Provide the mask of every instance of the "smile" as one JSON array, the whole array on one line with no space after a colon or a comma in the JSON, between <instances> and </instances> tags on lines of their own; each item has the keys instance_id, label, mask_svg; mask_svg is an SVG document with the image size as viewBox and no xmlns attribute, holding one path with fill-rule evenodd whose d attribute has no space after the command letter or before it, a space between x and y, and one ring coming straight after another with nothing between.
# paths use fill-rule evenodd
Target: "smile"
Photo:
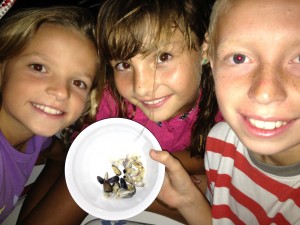
<instances>
[{"instance_id":1,"label":"smile","mask_svg":"<svg viewBox=\"0 0 300 225\"><path fill-rule=\"evenodd\" d=\"M153 105L158 104L166 99L166 97L163 98L150 101L143 101L143 103L149 105Z\"/></svg>"},{"instance_id":2,"label":"smile","mask_svg":"<svg viewBox=\"0 0 300 225\"><path fill-rule=\"evenodd\" d=\"M278 128L279 128L286 125L288 123L284 121L265 121L257 120L250 118L249 120L251 124L257 128L262 129L268 130L272 130Z\"/></svg>"},{"instance_id":3,"label":"smile","mask_svg":"<svg viewBox=\"0 0 300 225\"><path fill-rule=\"evenodd\" d=\"M53 115L58 115L63 114L63 112L59 110L43 105L38 105L40 104L33 103L33 106L45 112L46 113Z\"/></svg>"}]
</instances>

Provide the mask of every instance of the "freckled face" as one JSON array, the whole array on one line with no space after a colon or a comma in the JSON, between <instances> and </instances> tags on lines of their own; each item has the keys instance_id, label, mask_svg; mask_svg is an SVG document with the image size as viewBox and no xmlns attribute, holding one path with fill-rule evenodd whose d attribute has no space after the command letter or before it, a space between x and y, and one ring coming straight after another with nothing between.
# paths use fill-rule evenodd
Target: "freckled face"
<instances>
[{"instance_id":1,"label":"freckled face","mask_svg":"<svg viewBox=\"0 0 300 225\"><path fill-rule=\"evenodd\" d=\"M263 1L257 0L245 0L241 1L235 1L233 6L227 14L222 16L216 34L215 53L211 59L216 88L216 92L220 108L225 119L234 130L245 145L254 152L267 155L279 153L288 149L290 153L299 155L300 149L300 138L299 134L300 126L300 37L299 25L300 19L300 1L294 0L267 0Z\"/></svg>"},{"instance_id":2,"label":"freckled face","mask_svg":"<svg viewBox=\"0 0 300 225\"><path fill-rule=\"evenodd\" d=\"M48 24L43 24L31 40L29 44L20 54L5 62L3 66L3 74L5 81L2 85L3 96L2 107L0 113L1 129L17 129L30 134L38 134L44 136L50 136L67 126L73 123L81 114L85 106L90 89L96 73L97 65L97 53L93 43L81 34L76 31L72 31L58 25Z\"/></svg>"},{"instance_id":3,"label":"freckled face","mask_svg":"<svg viewBox=\"0 0 300 225\"><path fill-rule=\"evenodd\" d=\"M116 86L120 94L131 103L139 108L152 120L158 122L168 120L191 109L194 104L199 92L200 74L200 51L190 50L183 47L184 40L181 32L176 31L172 41L163 51L153 53L145 57L139 54L127 61L112 60L111 64L114 69L114 77Z\"/></svg>"}]
</instances>

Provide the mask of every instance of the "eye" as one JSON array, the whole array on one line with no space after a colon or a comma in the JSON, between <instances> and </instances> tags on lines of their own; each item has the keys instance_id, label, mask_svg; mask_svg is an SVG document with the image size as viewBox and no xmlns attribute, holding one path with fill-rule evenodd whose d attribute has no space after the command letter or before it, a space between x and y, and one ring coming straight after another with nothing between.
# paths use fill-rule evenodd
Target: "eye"
<instances>
[{"instance_id":1,"label":"eye","mask_svg":"<svg viewBox=\"0 0 300 225\"><path fill-rule=\"evenodd\" d=\"M298 55L288 62L288 67L287 67L290 73L299 78L300 76L300 55Z\"/></svg>"},{"instance_id":2,"label":"eye","mask_svg":"<svg viewBox=\"0 0 300 225\"><path fill-rule=\"evenodd\" d=\"M300 55L298 56L292 60L292 63L298 63L299 65L300 61Z\"/></svg>"},{"instance_id":3,"label":"eye","mask_svg":"<svg viewBox=\"0 0 300 225\"><path fill-rule=\"evenodd\" d=\"M40 64L31 64L30 67L31 68L36 71L44 73L47 72L45 66L44 66Z\"/></svg>"},{"instance_id":4,"label":"eye","mask_svg":"<svg viewBox=\"0 0 300 225\"><path fill-rule=\"evenodd\" d=\"M131 66L129 66L131 65L125 62L120 62L116 64L115 67L117 70L122 71L129 69L130 69Z\"/></svg>"},{"instance_id":5,"label":"eye","mask_svg":"<svg viewBox=\"0 0 300 225\"><path fill-rule=\"evenodd\" d=\"M159 55L157 60L159 64L160 63L168 61L172 58L172 55L168 53L165 52L160 54Z\"/></svg>"},{"instance_id":6,"label":"eye","mask_svg":"<svg viewBox=\"0 0 300 225\"><path fill-rule=\"evenodd\" d=\"M231 62L235 64L239 64L246 63L250 61L245 55L240 53L237 53L233 55L230 59Z\"/></svg>"},{"instance_id":7,"label":"eye","mask_svg":"<svg viewBox=\"0 0 300 225\"><path fill-rule=\"evenodd\" d=\"M74 80L73 79L72 84L80 88L81 89L86 89L87 87L87 85L85 84L86 83L80 80Z\"/></svg>"}]
</instances>

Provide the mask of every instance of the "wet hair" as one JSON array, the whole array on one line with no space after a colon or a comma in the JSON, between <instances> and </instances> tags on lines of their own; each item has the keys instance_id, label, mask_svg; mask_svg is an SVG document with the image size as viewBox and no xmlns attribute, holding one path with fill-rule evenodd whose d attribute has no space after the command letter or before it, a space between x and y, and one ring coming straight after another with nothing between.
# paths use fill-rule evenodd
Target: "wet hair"
<instances>
[{"instance_id":1,"label":"wet hair","mask_svg":"<svg viewBox=\"0 0 300 225\"><path fill-rule=\"evenodd\" d=\"M113 70L110 64L110 60L127 60L139 54L146 56L152 52L159 51L167 44L177 29L181 32L188 50L199 50L203 44L208 25L210 12L210 5L211 1L207 0L107 0L103 2L98 14L96 30L100 57L100 67L103 83L107 85L108 90L112 95L117 103L118 107L117 112L119 117L127 118L129 114L126 100L117 91L114 81ZM199 88L203 90L202 96L201 109L198 116L198 122L194 124L189 150L193 156L203 155L205 147L205 140L212 123L202 123L215 117L215 111L205 107L210 103L205 101L207 101L206 80L210 76L204 76L204 80L201 79L201 84ZM199 66L199 77L201 73L201 66ZM198 97L196 95L195 104Z\"/></svg>"},{"instance_id":2,"label":"wet hair","mask_svg":"<svg viewBox=\"0 0 300 225\"><path fill-rule=\"evenodd\" d=\"M97 50L97 44L95 36L95 19L88 9L74 6L51 6L53 7L41 8L33 8L19 9L8 15L4 19L0 21L0 89L0 103L2 104L2 85L5 85L5 77L3 77L3 73L5 62L21 53L26 48L30 42L32 37L36 34L39 28L44 24L56 24L64 27L67 29L78 32L92 42ZM84 112L82 116L87 118L94 118L98 102L97 95L99 91L98 88L102 87L99 82L98 75L96 75L89 96Z\"/></svg>"}]
</instances>

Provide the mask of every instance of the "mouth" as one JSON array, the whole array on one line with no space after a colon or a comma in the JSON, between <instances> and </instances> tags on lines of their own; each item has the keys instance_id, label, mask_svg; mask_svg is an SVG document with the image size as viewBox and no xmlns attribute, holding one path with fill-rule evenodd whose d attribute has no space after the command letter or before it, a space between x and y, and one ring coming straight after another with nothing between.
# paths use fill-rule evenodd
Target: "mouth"
<instances>
[{"instance_id":1,"label":"mouth","mask_svg":"<svg viewBox=\"0 0 300 225\"><path fill-rule=\"evenodd\" d=\"M258 120L250 118L249 117L249 121L254 127L265 130L272 130L277 129L279 128L287 125L287 122L283 121L266 121Z\"/></svg>"},{"instance_id":2,"label":"mouth","mask_svg":"<svg viewBox=\"0 0 300 225\"><path fill-rule=\"evenodd\" d=\"M153 105L158 104L162 102L167 98L165 97L162 98L149 101L143 101L144 104L149 105Z\"/></svg>"},{"instance_id":3,"label":"mouth","mask_svg":"<svg viewBox=\"0 0 300 225\"><path fill-rule=\"evenodd\" d=\"M59 115L63 114L63 112L54 108L49 107L47 106L34 103L32 105L35 107L48 114L55 115Z\"/></svg>"}]
</instances>

